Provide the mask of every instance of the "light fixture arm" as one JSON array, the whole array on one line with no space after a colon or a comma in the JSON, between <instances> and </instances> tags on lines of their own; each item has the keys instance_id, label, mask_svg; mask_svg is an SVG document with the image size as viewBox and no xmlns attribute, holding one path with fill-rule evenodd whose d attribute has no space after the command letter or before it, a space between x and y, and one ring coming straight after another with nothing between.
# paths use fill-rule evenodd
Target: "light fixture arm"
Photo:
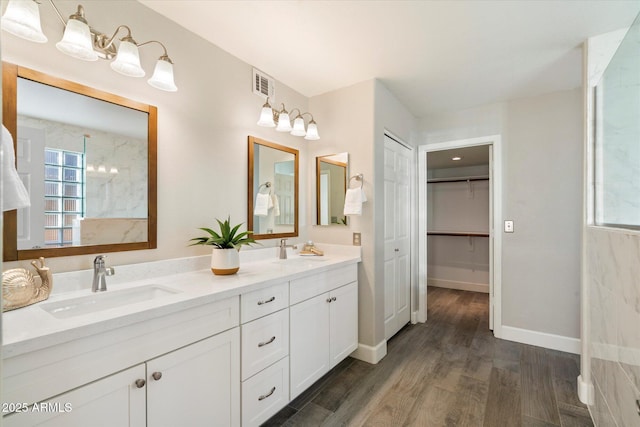
<instances>
[{"instance_id":1,"label":"light fixture arm","mask_svg":"<svg viewBox=\"0 0 640 427\"><path fill-rule=\"evenodd\" d=\"M159 57L160 60L164 60L172 64L173 64L173 61L169 58L167 50L165 45L159 41L155 40L151 40L136 45L139 47L141 47L152 43L156 43L160 45L161 46L163 50L163 54Z\"/></svg>"},{"instance_id":2,"label":"light fixture arm","mask_svg":"<svg viewBox=\"0 0 640 427\"><path fill-rule=\"evenodd\" d=\"M131 42L137 45L131 34L131 30L128 26L124 25L119 25L116 29L113 34L110 38L106 39L106 35L103 34L93 29L92 30L96 35L97 41L100 41L99 45L101 49L108 50L112 46L115 39L119 31L123 28L127 30L127 35L119 40Z\"/></svg>"}]
</instances>

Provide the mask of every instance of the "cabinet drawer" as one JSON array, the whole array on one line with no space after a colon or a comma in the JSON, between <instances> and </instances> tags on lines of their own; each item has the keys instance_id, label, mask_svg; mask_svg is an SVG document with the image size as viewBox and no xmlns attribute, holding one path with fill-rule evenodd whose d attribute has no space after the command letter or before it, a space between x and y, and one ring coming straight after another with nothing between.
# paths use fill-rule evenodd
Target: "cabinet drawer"
<instances>
[{"instance_id":1,"label":"cabinet drawer","mask_svg":"<svg viewBox=\"0 0 640 427\"><path fill-rule=\"evenodd\" d=\"M357 264L353 264L342 267L333 269L305 277L295 279L290 282L290 303L292 305L316 296L352 282L357 281Z\"/></svg>"},{"instance_id":2,"label":"cabinet drawer","mask_svg":"<svg viewBox=\"0 0 640 427\"><path fill-rule=\"evenodd\" d=\"M241 295L241 323L246 323L258 318L275 312L289 306L289 286L288 281L280 284L261 289L245 294Z\"/></svg>"},{"instance_id":3,"label":"cabinet drawer","mask_svg":"<svg viewBox=\"0 0 640 427\"><path fill-rule=\"evenodd\" d=\"M267 420L285 406L289 401L289 357L285 358L274 364L248 380L242 383L242 427L258 426Z\"/></svg>"},{"instance_id":4,"label":"cabinet drawer","mask_svg":"<svg viewBox=\"0 0 640 427\"><path fill-rule=\"evenodd\" d=\"M242 381L256 374L273 363L288 355L289 347L289 308L280 311L250 322L241 326L242 358Z\"/></svg>"}]
</instances>

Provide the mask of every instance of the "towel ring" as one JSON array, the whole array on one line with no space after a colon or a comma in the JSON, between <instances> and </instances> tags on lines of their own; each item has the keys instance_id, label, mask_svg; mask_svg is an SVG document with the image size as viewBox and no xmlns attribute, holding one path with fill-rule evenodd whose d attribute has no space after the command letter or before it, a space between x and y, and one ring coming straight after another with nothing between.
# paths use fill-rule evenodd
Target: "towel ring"
<instances>
[{"instance_id":1,"label":"towel ring","mask_svg":"<svg viewBox=\"0 0 640 427\"><path fill-rule=\"evenodd\" d=\"M268 181L262 184L258 187L258 192L259 194L263 187L270 189L271 185L272 185L270 181L269 183Z\"/></svg>"},{"instance_id":2,"label":"towel ring","mask_svg":"<svg viewBox=\"0 0 640 427\"><path fill-rule=\"evenodd\" d=\"M355 179L356 181L360 181L360 188L363 188L363 181L364 181L362 172L361 173L351 177L349 180L349 186L347 187L351 188L351 181Z\"/></svg>"}]
</instances>

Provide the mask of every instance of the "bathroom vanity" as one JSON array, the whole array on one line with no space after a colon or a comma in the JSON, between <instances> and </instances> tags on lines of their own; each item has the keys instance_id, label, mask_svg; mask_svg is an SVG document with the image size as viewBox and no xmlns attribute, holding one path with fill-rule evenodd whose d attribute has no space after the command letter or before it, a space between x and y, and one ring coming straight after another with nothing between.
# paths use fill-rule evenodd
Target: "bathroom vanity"
<instances>
[{"instance_id":1,"label":"bathroom vanity","mask_svg":"<svg viewBox=\"0 0 640 427\"><path fill-rule=\"evenodd\" d=\"M180 425L257 426L264 422L357 348L357 264L360 260L359 250L350 250L323 257L294 257L277 261L274 250L261 250L269 257L243 262L239 273L233 276L213 276L208 269L139 280L112 286L105 293L93 294L87 289L53 296L46 302L4 314L3 379L3 424L7 426L42 425L83 426L87 425L172 426Z\"/></svg>"}]
</instances>

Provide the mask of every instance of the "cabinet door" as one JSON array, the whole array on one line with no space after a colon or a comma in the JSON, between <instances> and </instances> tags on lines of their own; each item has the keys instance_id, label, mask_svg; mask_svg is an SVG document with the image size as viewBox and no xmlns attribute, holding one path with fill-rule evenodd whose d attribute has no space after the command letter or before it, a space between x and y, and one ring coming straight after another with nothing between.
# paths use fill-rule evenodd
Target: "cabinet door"
<instances>
[{"instance_id":1,"label":"cabinet door","mask_svg":"<svg viewBox=\"0 0 640 427\"><path fill-rule=\"evenodd\" d=\"M239 328L232 329L147 362L147 415L149 427L168 426L240 426L240 359Z\"/></svg>"},{"instance_id":2,"label":"cabinet door","mask_svg":"<svg viewBox=\"0 0 640 427\"><path fill-rule=\"evenodd\" d=\"M146 423L145 394L145 387L136 387L136 379L145 380L145 366L141 364L76 389L44 402L29 406L28 412L21 412L6 416L2 421L2 426L37 426L56 427L83 426L107 427L116 426L144 427Z\"/></svg>"},{"instance_id":3,"label":"cabinet door","mask_svg":"<svg viewBox=\"0 0 640 427\"><path fill-rule=\"evenodd\" d=\"M330 310L330 351L331 363L330 368L332 368L354 351L358 345L358 291L357 282L355 282L334 290L330 294L331 299Z\"/></svg>"},{"instance_id":4,"label":"cabinet door","mask_svg":"<svg viewBox=\"0 0 640 427\"><path fill-rule=\"evenodd\" d=\"M329 352L329 310L330 302L328 292L290 307L290 396L292 400L316 381L330 369Z\"/></svg>"}]
</instances>

